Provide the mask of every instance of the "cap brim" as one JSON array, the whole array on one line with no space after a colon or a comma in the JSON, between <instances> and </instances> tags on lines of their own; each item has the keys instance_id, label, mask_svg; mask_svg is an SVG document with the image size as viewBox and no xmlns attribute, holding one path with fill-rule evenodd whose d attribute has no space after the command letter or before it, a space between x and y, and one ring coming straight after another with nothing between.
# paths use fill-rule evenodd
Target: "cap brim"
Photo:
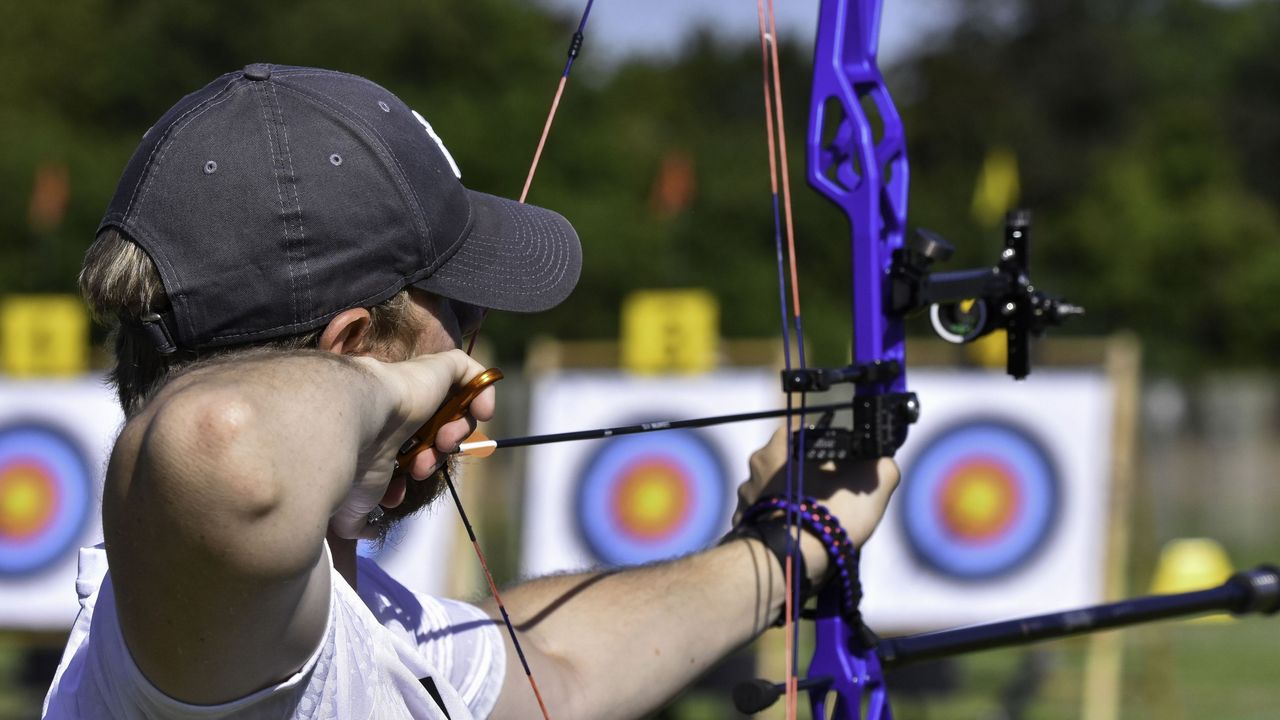
<instances>
[{"instance_id":1,"label":"cap brim","mask_svg":"<svg viewBox=\"0 0 1280 720\"><path fill-rule=\"evenodd\" d=\"M470 231L455 254L430 276L412 285L448 298L491 309L519 312L537 312L553 308L568 296L578 281L582 259L580 242L575 231L565 218L552 211L487 194L467 190L473 209L473 221Z\"/></svg>"}]
</instances>

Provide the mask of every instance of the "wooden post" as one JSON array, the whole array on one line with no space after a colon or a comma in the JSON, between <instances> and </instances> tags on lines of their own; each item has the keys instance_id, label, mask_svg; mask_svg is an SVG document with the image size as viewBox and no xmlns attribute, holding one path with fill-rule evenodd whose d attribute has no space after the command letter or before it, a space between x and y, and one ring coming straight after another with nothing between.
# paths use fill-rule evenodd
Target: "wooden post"
<instances>
[{"instance_id":1,"label":"wooden post","mask_svg":"<svg viewBox=\"0 0 1280 720\"><path fill-rule=\"evenodd\" d=\"M1108 521L1107 560L1104 579L1104 592L1108 602L1127 596L1126 577L1128 569L1132 499L1136 475L1137 440L1141 383L1141 352L1137 339L1129 334L1109 338L1105 352L1105 369L1114 389L1114 408L1112 436L1111 498ZM1082 720L1117 720L1120 714L1122 697L1123 637L1118 631L1090 635L1085 657Z\"/></svg>"}]
</instances>

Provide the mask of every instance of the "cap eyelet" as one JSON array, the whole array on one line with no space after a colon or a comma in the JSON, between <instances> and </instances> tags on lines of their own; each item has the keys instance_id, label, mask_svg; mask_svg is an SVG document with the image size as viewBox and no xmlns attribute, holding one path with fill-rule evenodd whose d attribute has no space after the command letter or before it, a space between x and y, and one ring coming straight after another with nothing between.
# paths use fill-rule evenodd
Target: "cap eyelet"
<instances>
[{"instance_id":1,"label":"cap eyelet","mask_svg":"<svg viewBox=\"0 0 1280 720\"><path fill-rule=\"evenodd\" d=\"M385 113L389 113L390 109L389 105L384 101L378 101L377 106Z\"/></svg>"},{"instance_id":2,"label":"cap eyelet","mask_svg":"<svg viewBox=\"0 0 1280 720\"><path fill-rule=\"evenodd\" d=\"M208 160L204 165L203 170L206 175L210 175L214 173L218 170L218 164L212 160Z\"/></svg>"},{"instance_id":3,"label":"cap eyelet","mask_svg":"<svg viewBox=\"0 0 1280 720\"><path fill-rule=\"evenodd\" d=\"M343 161L342 157L335 153L329 156L329 162L336 167L341 165Z\"/></svg>"}]
</instances>

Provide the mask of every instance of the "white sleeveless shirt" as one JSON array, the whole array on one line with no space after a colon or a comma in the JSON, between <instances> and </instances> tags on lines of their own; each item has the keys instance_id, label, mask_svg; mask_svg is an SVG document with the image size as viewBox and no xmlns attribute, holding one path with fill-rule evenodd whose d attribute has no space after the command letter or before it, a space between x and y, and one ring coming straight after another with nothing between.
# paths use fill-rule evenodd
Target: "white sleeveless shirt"
<instances>
[{"instance_id":1,"label":"white sleeveless shirt","mask_svg":"<svg viewBox=\"0 0 1280 720\"><path fill-rule=\"evenodd\" d=\"M76 588L81 607L43 708L43 719L124 718L214 720L331 720L395 719L464 720L487 717L495 704L502 685L506 662L502 636L492 619L474 605L413 593L390 577L370 559L358 558L358 595L336 571L331 571L330 612L320 644L294 676L235 701L212 706L191 705L171 698L151 684L134 663L120 632L105 551L99 546L81 549Z\"/></svg>"}]
</instances>

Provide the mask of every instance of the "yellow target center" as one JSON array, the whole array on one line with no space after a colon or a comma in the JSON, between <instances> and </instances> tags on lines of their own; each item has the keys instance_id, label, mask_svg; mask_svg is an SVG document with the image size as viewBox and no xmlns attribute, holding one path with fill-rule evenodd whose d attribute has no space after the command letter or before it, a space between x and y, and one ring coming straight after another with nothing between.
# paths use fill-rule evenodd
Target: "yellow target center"
<instances>
[{"instance_id":1,"label":"yellow target center","mask_svg":"<svg viewBox=\"0 0 1280 720\"><path fill-rule=\"evenodd\" d=\"M620 484L617 497L616 512L622 529L631 535L647 539L659 538L667 534L682 522L688 510L688 491L683 480L673 468L661 462L640 463L632 468Z\"/></svg>"},{"instance_id":2,"label":"yellow target center","mask_svg":"<svg viewBox=\"0 0 1280 720\"><path fill-rule=\"evenodd\" d=\"M957 536L974 541L991 540L1006 529L1016 514L1019 502L1015 485L1004 468L992 463L975 463L964 467L948 478L944 484L942 502L943 519L948 528Z\"/></svg>"},{"instance_id":3,"label":"yellow target center","mask_svg":"<svg viewBox=\"0 0 1280 720\"><path fill-rule=\"evenodd\" d=\"M28 464L20 464L11 467L0 473L0 537L25 538L37 533L48 521L56 509L56 494L50 480L41 468Z\"/></svg>"}]
</instances>

